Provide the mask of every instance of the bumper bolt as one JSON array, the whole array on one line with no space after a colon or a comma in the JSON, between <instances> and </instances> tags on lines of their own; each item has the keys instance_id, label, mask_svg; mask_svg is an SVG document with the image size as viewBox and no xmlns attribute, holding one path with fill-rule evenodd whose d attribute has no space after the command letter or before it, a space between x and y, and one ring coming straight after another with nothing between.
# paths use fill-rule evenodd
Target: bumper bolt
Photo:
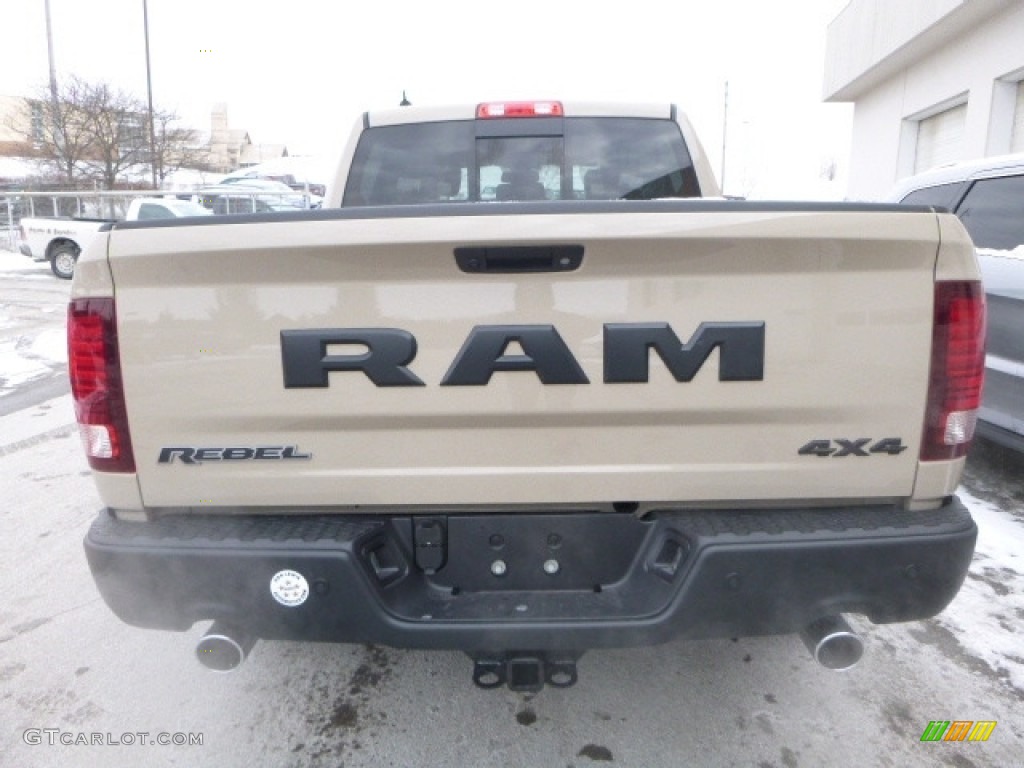
<instances>
[{"instance_id":1,"label":"bumper bolt","mask_svg":"<svg viewBox=\"0 0 1024 768\"><path fill-rule=\"evenodd\" d=\"M545 561L543 565L543 569L546 573L550 575L554 575L558 573L560 569L560 565L557 560L551 559Z\"/></svg>"},{"instance_id":2,"label":"bumper bolt","mask_svg":"<svg viewBox=\"0 0 1024 768\"><path fill-rule=\"evenodd\" d=\"M494 561L491 565L490 570L493 575L499 577L503 576L507 571L507 565L504 561L499 559Z\"/></svg>"}]
</instances>

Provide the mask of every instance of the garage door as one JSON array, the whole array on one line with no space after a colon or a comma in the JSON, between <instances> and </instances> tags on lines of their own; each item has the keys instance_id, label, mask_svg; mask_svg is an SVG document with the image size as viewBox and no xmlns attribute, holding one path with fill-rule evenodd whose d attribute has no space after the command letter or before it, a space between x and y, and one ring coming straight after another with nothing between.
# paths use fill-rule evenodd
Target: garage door
<instances>
[{"instance_id":1,"label":"garage door","mask_svg":"<svg viewBox=\"0 0 1024 768\"><path fill-rule=\"evenodd\" d=\"M915 159L915 173L924 171L937 166L961 160L967 107L966 103L921 120L918 125L917 149Z\"/></svg>"},{"instance_id":2,"label":"garage door","mask_svg":"<svg viewBox=\"0 0 1024 768\"><path fill-rule=\"evenodd\" d=\"M1014 115L1011 144L1011 152L1024 152L1024 81L1017 83L1016 94L1016 103Z\"/></svg>"}]
</instances>

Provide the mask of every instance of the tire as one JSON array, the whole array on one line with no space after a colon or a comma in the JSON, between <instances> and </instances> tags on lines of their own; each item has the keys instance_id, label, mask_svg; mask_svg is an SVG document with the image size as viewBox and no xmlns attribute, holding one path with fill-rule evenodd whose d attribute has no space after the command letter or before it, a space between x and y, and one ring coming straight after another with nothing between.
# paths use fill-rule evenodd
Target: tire
<instances>
[{"instance_id":1,"label":"tire","mask_svg":"<svg viewBox=\"0 0 1024 768\"><path fill-rule=\"evenodd\" d=\"M78 257L78 249L72 245L66 243L58 246L53 250L50 259L51 270L56 277L68 280L72 279L75 265Z\"/></svg>"}]
</instances>

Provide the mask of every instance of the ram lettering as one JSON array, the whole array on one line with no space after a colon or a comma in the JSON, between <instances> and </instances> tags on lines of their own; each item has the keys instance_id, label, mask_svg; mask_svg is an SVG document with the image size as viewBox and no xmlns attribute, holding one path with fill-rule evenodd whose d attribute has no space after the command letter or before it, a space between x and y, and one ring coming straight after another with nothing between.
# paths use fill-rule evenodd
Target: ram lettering
<instances>
[{"instance_id":1,"label":"ram lettering","mask_svg":"<svg viewBox=\"0 0 1024 768\"><path fill-rule=\"evenodd\" d=\"M604 329L604 383L641 383L649 381L649 351L654 350L678 382L690 382L717 347L720 351L719 381L763 381L765 334L764 322L702 323L687 343L683 344L667 323L605 324ZM285 330L281 332L281 351L285 388L327 388L331 371L360 371L378 386L424 386L424 382L409 369L418 349L415 337L406 330L381 328ZM441 386L485 386L496 371L534 371L543 384L586 384L590 382L554 325L524 325L516 326L474 326L442 380ZM354 345L366 347L366 351L347 355L329 353L330 345ZM520 344L523 355L506 354L511 343Z\"/></svg>"}]
</instances>

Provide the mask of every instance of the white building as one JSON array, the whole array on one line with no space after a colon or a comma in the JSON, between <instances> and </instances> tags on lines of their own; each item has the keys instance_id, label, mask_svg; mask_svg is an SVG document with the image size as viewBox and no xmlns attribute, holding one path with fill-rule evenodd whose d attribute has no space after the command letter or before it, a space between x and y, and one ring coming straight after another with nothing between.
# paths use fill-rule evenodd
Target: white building
<instances>
[{"instance_id":1,"label":"white building","mask_svg":"<svg viewBox=\"0 0 1024 768\"><path fill-rule=\"evenodd\" d=\"M824 88L826 101L855 103L848 198L875 199L885 196L899 179L936 166L961 160L1024 151L1024 0L853 0L828 27Z\"/></svg>"}]
</instances>

